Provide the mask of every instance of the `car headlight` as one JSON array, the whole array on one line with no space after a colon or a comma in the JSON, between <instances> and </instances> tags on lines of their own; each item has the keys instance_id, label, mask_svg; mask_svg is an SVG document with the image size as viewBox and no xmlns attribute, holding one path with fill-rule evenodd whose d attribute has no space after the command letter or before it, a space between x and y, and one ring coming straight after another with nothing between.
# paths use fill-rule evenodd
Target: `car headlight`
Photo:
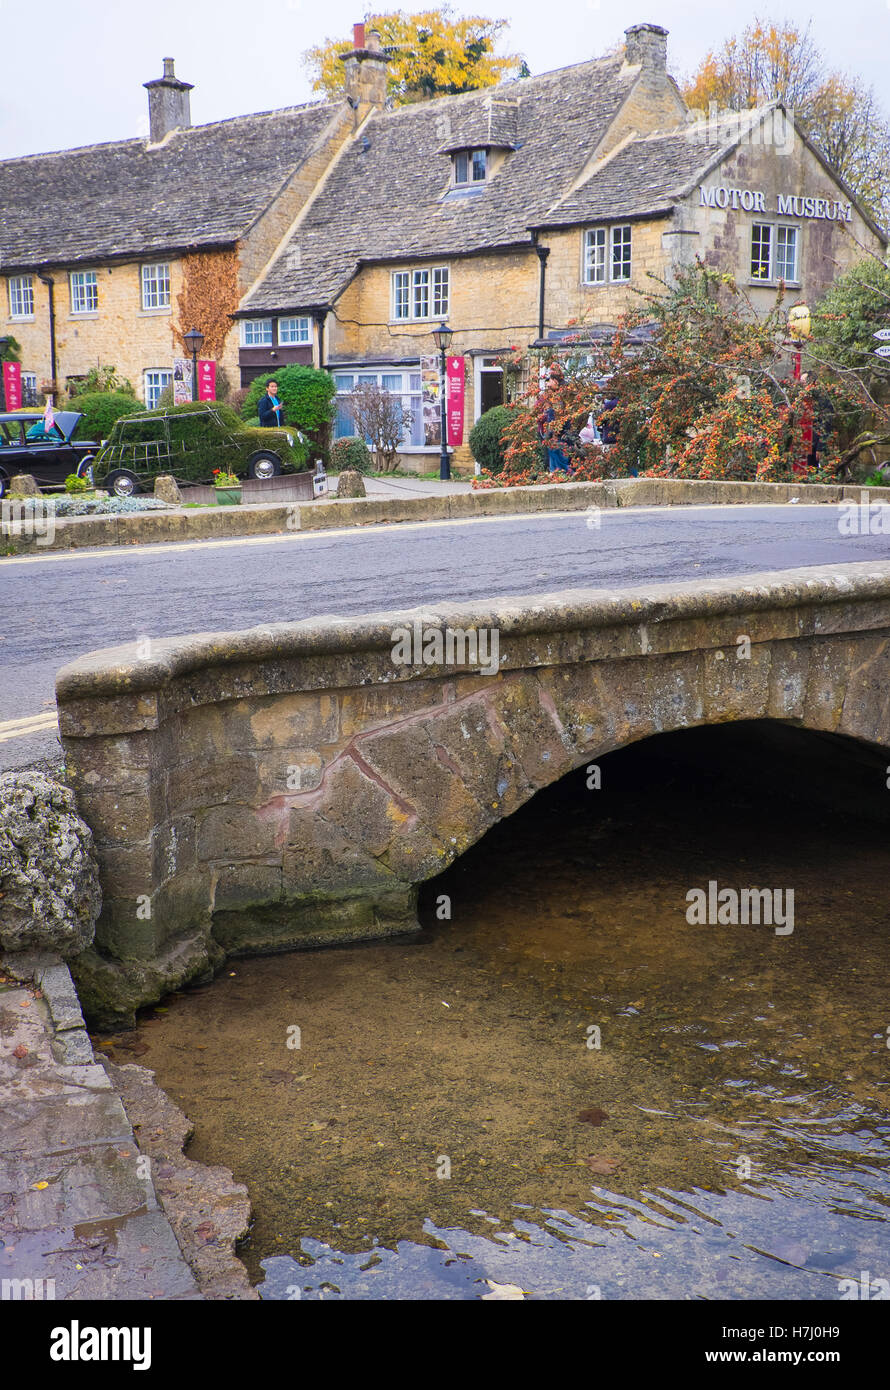
<instances>
[{"instance_id":1,"label":"car headlight","mask_svg":"<svg viewBox=\"0 0 890 1390\"><path fill-rule=\"evenodd\" d=\"M286 436L289 447L293 447L294 441L293 436L288 432Z\"/></svg>"}]
</instances>

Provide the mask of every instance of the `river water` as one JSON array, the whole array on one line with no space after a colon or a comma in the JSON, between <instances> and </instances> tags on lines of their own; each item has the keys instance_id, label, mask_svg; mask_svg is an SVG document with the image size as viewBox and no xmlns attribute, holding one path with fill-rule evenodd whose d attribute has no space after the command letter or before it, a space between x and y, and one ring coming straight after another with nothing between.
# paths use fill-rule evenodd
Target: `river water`
<instances>
[{"instance_id":1,"label":"river water","mask_svg":"<svg viewBox=\"0 0 890 1390\"><path fill-rule=\"evenodd\" d=\"M196 1125L190 1156L229 1167L249 1188L256 1222L241 1254L265 1298L537 1298L826 1299L852 1297L890 1277L888 894L890 859L884 769L844 747L790 730L787 743L758 725L665 736L601 759L599 790L585 769L535 798L423 891L422 931L412 938L340 949L230 961L214 984L172 996L142 1017L138 1033L110 1040L117 1060L146 1065ZM793 927L689 923L687 893L712 881L723 887L759 887L794 893Z\"/></svg>"}]
</instances>

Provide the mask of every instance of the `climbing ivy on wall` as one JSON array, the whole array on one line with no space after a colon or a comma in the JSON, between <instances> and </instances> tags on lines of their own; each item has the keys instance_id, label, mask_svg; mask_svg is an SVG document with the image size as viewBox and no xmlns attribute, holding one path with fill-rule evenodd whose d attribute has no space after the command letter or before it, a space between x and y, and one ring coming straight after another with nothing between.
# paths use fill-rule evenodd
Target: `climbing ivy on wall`
<instances>
[{"instance_id":1,"label":"climbing ivy on wall","mask_svg":"<svg viewBox=\"0 0 890 1390\"><path fill-rule=\"evenodd\" d=\"M182 258L183 288L177 297L179 321L173 328L175 338L182 348L184 355L188 355L183 334L195 328L202 332L205 340L201 352L203 358L219 359L222 355L226 336L232 325L231 315L237 307L240 297L237 253L232 251L193 253Z\"/></svg>"}]
</instances>

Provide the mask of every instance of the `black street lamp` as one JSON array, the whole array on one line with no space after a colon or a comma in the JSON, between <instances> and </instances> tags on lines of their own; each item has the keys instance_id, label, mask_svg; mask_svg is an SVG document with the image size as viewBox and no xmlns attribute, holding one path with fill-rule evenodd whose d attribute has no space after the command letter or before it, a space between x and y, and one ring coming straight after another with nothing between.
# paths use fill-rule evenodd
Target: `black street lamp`
<instances>
[{"instance_id":1,"label":"black street lamp","mask_svg":"<svg viewBox=\"0 0 890 1390\"><path fill-rule=\"evenodd\" d=\"M450 467L447 443L446 377L446 357L454 332L442 321L432 334L440 355L440 395L441 423L440 480L451 480Z\"/></svg>"},{"instance_id":2,"label":"black street lamp","mask_svg":"<svg viewBox=\"0 0 890 1390\"><path fill-rule=\"evenodd\" d=\"M192 329L183 335L187 348L191 352L193 369L192 378L192 401L196 402L198 398L198 386L197 359L204 342L204 335L196 329Z\"/></svg>"}]
</instances>

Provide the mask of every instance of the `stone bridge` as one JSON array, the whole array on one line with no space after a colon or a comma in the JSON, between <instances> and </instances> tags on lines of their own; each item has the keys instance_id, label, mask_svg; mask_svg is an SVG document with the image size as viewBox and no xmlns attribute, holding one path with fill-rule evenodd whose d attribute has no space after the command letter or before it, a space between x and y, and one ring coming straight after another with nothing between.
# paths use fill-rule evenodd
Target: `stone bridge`
<instances>
[{"instance_id":1,"label":"stone bridge","mask_svg":"<svg viewBox=\"0 0 890 1390\"><path fill-rule=\"evenodd\" d=\"M227 955L373 938L415 929L418 885L440 871L535 792L603 753L662 731L744 719L772 719L888 747L890 712L890 562L817 568L617 592L583 590L348 619L330 618L130 645L90 654L59 672L56 692L66 761L83 815L96 833L105 900L94 947L72 964L85 1006L97 1022L130 1021L136 1007L219 966Z\"/></svg>"}]
</instances>

